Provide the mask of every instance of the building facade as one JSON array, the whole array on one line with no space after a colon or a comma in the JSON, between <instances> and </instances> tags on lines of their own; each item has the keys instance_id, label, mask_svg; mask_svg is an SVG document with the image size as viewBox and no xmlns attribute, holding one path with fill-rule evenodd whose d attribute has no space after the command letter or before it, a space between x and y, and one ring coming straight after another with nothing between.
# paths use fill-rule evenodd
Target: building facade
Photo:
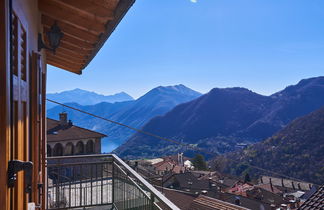
<instances>
[{"instance_id":1,"label":"building facade","mask_svg":"<svg viewBox=\"0 0 324 210\"><path fill-rule=\"evenodd\" d=\"M101 141L106 135L73 125L72 121L68 119L68 114L64 112L59 114L59 121L47 118L47 157L58 156L80 155L93 154L101 154Z\"/></svg>"},{"instance_id":2,"label":"building facade","mask_svg":"<svg viewBox=\"0 0 324 210\"><path fill-rule=\"evenodd\" d=\"M2 210L24 210L28 208L33 209L45 209L46 197L46 152L47 148L46 129L46 65L49 64L76 74L81 74L83 70L95 56L132 5L135 0L82 0L78 1L70 0L63 1L59 0L0 0L0 7L0 134L0 204Z\"/></svg>"}]
</instances>

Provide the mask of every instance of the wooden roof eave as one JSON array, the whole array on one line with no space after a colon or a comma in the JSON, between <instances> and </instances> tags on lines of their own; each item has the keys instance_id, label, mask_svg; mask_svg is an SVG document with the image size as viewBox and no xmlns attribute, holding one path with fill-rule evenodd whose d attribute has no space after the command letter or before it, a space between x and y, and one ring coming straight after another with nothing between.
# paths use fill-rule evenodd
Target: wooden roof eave
<instances>
[{"instance_id":1,"label":"wooden roof eave","mask_svg":"<svg viewBox=\"0 0 324 210\"><path fill-rule=\"evenodd\" d=\"M47 64L57 67L70 72L81 75L82 73L83 72L79 70L79 68L74 67L62 64L56 62L51 60L52 59L48 59L47 62Z\"/></svg>"},{"instance_id":2,"label":"wooden roof eave","mask_svg":"<svg viewBox=\"0 0 324 210\"><path fill-rule=\"evenodd\" d=\"M81 74L82 70L88 65L98 52L135 1L136 0L113 0L107 3L106 1L100 0L79 0L80 6L71 0L39 0L39 5L42 15L41 14L44 32L48 31L51 25L56 21L64 34L60 45L56 51L56 55L53 55L51 51L46 51L48 60L48 64L70 71L74 73ZM98 21L97 14L94 13L99 4L107 8L100 8L99 17L100 21ZM112 5L115 9L113 11L108 7ZM104 18L107 20L105 24L102 23ZM104 11L108 11L107 15L105 15ZM109 17L114 14L113 18ZM62 17L67 14L66 18ZM84 11L82 11L82 7L84 7ZM80 14L80 20L78 15L78 14ZM86 7L87 5L92 7Z\"/></svg>"},{"instance_id":3,"label":"wooden roof eave","mask_svg":"<svg viewBox=\"0 0 324 210\"><path fill-rule=\"evenodd\" d=\"M59 20L60 21L74 26L83 30L87 30L94 34L98 34L103 33L105 29L102 23L98 22L94 17L85 16L78 12L70 8L68 8L63 5L59 4L55 1L49 0L40 0L39 3L39 7L43 15L45 15L55 20Z\"/></svg>"},{"instance_id":4,"label":"wooden roof eave","mask_svg":"<svg viewBox=\"0 0 324 210\"><path fill-rule=\"evenodd\" d=\"M63 32L64 30L64 34L68 34L68 35L76 37L80 37L84 40L88 40L90 42L97 42L98 40L98 35L96 35L90 32L79 28L61 21L52 19L52 18L47 16L43 14L41 17L41 22L45 27L49 28L54 24L55 20L60 27Z\"/></svg>"},{"instance_id":5,"label":"wooden roof eave","mask_svg":"<svg viewBox=\"0 0 324 210\"><path fill-rule=\"evenodd\" d=\"M106 26L106 31L102 34L101 35L99 42L96 44L95 49L90 55L89 58L85 64L82 68L81 71L85 68L86 68L88 64L89 64L99 51L115 29L132 5L134 4L135 0L120 0L120 1L117 6L115 13L115 18L107 23Z\"/></svg>"}]
</instances>

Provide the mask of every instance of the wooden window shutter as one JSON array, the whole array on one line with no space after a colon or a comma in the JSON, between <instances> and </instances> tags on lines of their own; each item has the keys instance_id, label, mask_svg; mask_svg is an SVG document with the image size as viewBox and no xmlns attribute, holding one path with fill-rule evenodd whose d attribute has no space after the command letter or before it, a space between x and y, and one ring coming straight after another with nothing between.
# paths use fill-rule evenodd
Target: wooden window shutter
<instances>
[{"instance_id":1,"label":"wooden window shutter","mask_svg":"<svg viewBox=\"0 0 324 210\"><path fill-rule=\"evenodd\" d=\"M12 89L13 101L11 101L12 105L12 114L13 118L12 125L13 138L11 141L10 160L27 161L28 159L29 136L30 120L29 116L30 112L29 109L30 105L29 100L29 79L28 52L27 23L22 14L17 15L16 11L14 8L12 12L11 33L11 51L12 83ZM11 189L11 209L18 210L27 208L28 198L27 194L29 187L24 179L25 171L19 171L17 174L17 178L14 185Z\"/></svg>"}]
</instances>

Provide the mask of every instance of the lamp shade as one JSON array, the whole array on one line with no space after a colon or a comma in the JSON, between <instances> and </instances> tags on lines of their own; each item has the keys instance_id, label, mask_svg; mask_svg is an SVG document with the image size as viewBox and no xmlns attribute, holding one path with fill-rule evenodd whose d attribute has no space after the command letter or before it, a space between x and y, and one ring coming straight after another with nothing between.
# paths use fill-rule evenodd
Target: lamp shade
<instances>
[{"instance_id":1,"label":"lamp shade","mask_svg":"<svg viewBox=\"0 0 324 210\"><path fill-rule=\"evenodd\" d=\"M49 44L53 51L55 51L55 50L60 44L61 38L63 37L63 33L62 33L60 28L58 26L56 22L51 26L51 30L46 33L48 38Z\"/></svg>"}]
</instances>

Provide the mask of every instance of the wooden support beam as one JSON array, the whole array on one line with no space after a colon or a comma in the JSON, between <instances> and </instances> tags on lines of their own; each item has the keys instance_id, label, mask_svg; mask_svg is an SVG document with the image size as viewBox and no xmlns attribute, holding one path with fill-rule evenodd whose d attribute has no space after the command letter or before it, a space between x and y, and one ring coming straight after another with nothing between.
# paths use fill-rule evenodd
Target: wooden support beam
<instances>
[{"instance_id":1,"label":"wooden support beam","mask_svg":"<svg viewBox=\"0 0 324 210\"><path fill-rule=\"evenodd\" d=\"M83 30L88 31L96 35L97 35L105 31L106 29L104 24L100 22L95 18L75 10L69 7L66 7L51 0L39 0L39 8L42 14L44 14L52 18L74 26L75 27Z\"/></svg>"},{"instance_id":2,"label":"wooden support beam","mask_svg":"<svg viewBox=\"0 0 324 210\"><path fill-rule=\"evenodd\" d=\"M102 22L102 23L106 23L108 20L112 20L114 17L114 11L117 5L111 4L107 7L102 6L94 3L94 2L87 0L53 0L67 7L70 7L76 10L81 13L86 13L94 18Z\"/></svg>"},{"instance_id":3,"label":"wooden support beam","mask_svg":"<svg viewBox=\"0 0 324 210\"><path fill-rule=\"evenodd\" d=\"M78 39L75 38L68 35L69 34L64 34L61 40L61 41L68 42L72 44L80 47L81 48L85 49L89 49L91 50L95 48L95 44L94 43L90 43L86 41ZM44 31L45 33L49 31L50 29L46 27L44 27ZM46 42L47 44L48 42L47 38L45 35L44 39Z\"/></svg>"},{"instance_id":4,"label":"wooden support beam","mask_svg":"<svg viewBox=\"0 0 324 210\"><path fill-rule=\"evenodd\" d=\"M47 52L47 63L54 66L76 73L81 74L82 69L84 69L93 58L113 31L128 10L134 2L134 0L38 0L39 9L42 15L42 21L44 32L46 32L53 24L56 20L64 35L56 55L51 54L51 52ZM108 20L102 21L110 16Z\"/></svg>"},{"instance_id":5,"label":"wooden support beam","mask_svg":"<svg viewBox=\"0 0 324 210\"><path fill-rule=\"evenodd\" d=\"M86 56L92 52L92 50L80 48L79 46L71 45L73 44L63 41L61 41L59 48L63 48L67 50L72 51L79 52L79 53L84 55Z\"/></svg>"},{"instance_id":6,"label":"wooden support beam","mask_svg":"<svg viewBox=\"0 0 324 210\"><path fill-rule=\"evenodd\" d=\"M66 37L69 37L69 39L73 39L77 41L85 43L90 44L90 46L92 46L97 42L91 42L87 40L83 39L80 37L71 35L67 33L64 33L65 38ZM44 26L43 28L45 33L48 33L46 32L50 31L50 27L48 26Z\"/></svg>"},{"instance_id":7,"label":"wooden support beam","mask_svg":"<svg viewBox=\"0 0 324 210\"><path fill-rule=\"evenodd\" d=\"M52 52L47 51L46 54L47 58L53 61L57 61L55 62L60 63L63 65L63 64L67 66L80 67L84 64L82 63L74 62L74 61L67 59L69 58L64 58L53 55Z\"/></svg>"},{"instance_id":8,"label":"wooden support beam","mask_svg":"<svg viewBox=\"0 0 324 210\"><path fill-rule=\"evenodd\" d=\"M63 64L58 62L51 59L49 59L48 61L47 59L47 64L49 64L57 67L60 68L74 72L76 72L80 70L80 67L73 66L69 66L69 65L63 63Z\"/></svg>"},{"instance_id":9,"label":"wooden support beam","mask_svg":"<svg viewBox=\"0 0 324 210\"><path fill-rule=\"evenodd\" d=\"M56 58L49 55L49 53L47 53L47 62L50 63L52 64L50 65L55 65L59 66L58 65L66 67L63 69L79 70L81 70L82 65L72 64L74 63L67 62L59 58Z\"/></svg>"},{"instance_id":10,"label":"wooden support beam","mask_svg":"<svg viewBox=\"0 0 324 210\"><path fill-rule=\"evenodd\" d=\"M95 48L95 44L91 44L87 42L79 40L67 35L66 35L64 36L63 36L61 40L64 42L68 42L73 45L77 46L83 49L92 50Z\"/></svg>"},{"instance_id":11,"label":"wooden support beam","mask_svg":"<svg viewBox=\"0 0 324 210\"><path fill-rule=\"evenodd\" d=\"M81 73L80 69L74 67L70 67L54 62L56 61L47 60L47 64L57 67L61 69L69 71L77 74L81 74Z\"/></svg>"},{"instance_id":12,"label":"wooden support beam","mask_svg":"<svg viewBox=\"0 0 324 210\"><path fill-rule=\"evenodd\" d=\"M87 0L93 4L95 4L101 7L110 8L114 8L115 10L117 6L120 1L121 0Z\"/></svg>"},{"instance_id":13,"label":"wooden support beam","mask_svg":"<svg viewBox=\"0 0 324 210\"><path fill-rule=\"evenodd\" d=\"M62 55L65 55L67 57L72 57L80 59L85 59L85 60L89 58L83 54L79 53L79 52L66 49L66 48L59 47L56 49L56 53L58 53Z\"/></svg>"},{"instance_id":14,"label":"wooden support beam","mask_svg":"<svg viewBox=\"0 0 324 210\"><path fill-rule=\"evenodd\" d=\"M82 58L81 59L79 58L73 57L75 56L65 54L60 51L56 51L54 56L51 52L48 53L51 53L55 58L59 58L66 61L77 64L84 64L86 61L86 59Z\"/></svg>"},{"instance_id":15,"label":"wooden support beam","mask_svg":"<svg viewBox=\"0 0 324 210\"><path fill-rule=\"evenodd\" d=\"M53 61L53 59L57 61L58 63L59 61L62 65L73 66L82 66L84 65L84 61L79 61L73 60L69 58L65 57L61 55L53 55L49 57L52 59ZM48 52L47 55L49 54Z\"/></svg>"},{"instance_id":16,"label":"wooden support beam","mask_svg":"<svg viewBox=\"0 0 324 210\"><path fill-rule=\"evenodd\" d=\"M96 45L96 49L92 51L87 62L84 67L86 67L89 63L95 56L103 45L105 41L106 41L124 16L126 12L132 6L135 1L136 0L120 0L115 10L115 19L110 21L106 24L107 29L102 35L100 38L99 42ZM104 2L108 2L108 0L107 1Z\"/></svg>"},{"instance_id":17,"label":"wooden support beam","mask_svg":"<svg viewBox=\"0 0 324 210\"><path fill-rule=\"evenodd\" d=\"M69 40L68 42L67 40L62 38L61 43L61 44L65 45L69 45L70 47L74 47L74 49L79 50L77 49L85 51L89 52L87 51L92 51L93 48L86 48L77 44L73 43L72 44Z\"/></svg>"},{"instance_id":18,"label":"wooden support beam","mask_svg":"<svg viewBox=\"0 0 324 210\"><path fill-rule=\"evenodd\" d=\"M99 39L99 36L93 34L88 31L83 30L72 25L59 21L57 21L58 26L60 27L64 34L67 34L74 37L77 37L83 40L86 40L92 43L96 43ZM44 26L49 28L54 24L55 20L50 17L46 16L47 15L42 15L41 20L41 22Z\"/></svg>"}]
</instances>

